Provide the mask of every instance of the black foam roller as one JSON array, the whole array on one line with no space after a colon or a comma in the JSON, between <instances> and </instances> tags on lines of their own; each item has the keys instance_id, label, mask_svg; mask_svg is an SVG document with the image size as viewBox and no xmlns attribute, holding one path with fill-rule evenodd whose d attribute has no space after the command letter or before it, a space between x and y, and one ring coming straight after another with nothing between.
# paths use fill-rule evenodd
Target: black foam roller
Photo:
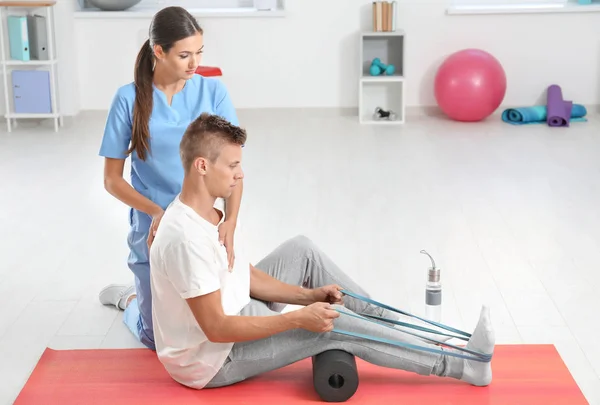
<instances>
[{"instance_id":1,"label":"black foam roller","mask_svg":"<svg viewBox=\"0 0 600 405\"><path fill-rule=\"evenodd\" d=\"M317 393L324 402L344 402L354 395L358 387L359 381L357 368L355 358L352 354L341 350L329 350L312 357L313 369L313 384Z\"/></svg>"}]
</instances>

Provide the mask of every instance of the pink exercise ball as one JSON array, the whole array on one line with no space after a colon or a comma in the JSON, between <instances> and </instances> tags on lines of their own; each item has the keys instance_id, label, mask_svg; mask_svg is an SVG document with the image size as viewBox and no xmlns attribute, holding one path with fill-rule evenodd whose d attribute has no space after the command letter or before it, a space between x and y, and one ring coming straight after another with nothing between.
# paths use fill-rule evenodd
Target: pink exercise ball
<instances>
[{"instance_id":1,"label":"pink exercise ball","mask_svg":"<svg viewBox=\"0 0 600 405\"><path fill-rule=\"evenodd\" d=\"M506 75L499 61L489 53L478 49L466 49L454 53L447 58L438 69L435 78L435 97L439 106L446 115L454 120L467 122L480 121L492 114L500 105L506 93Z\"/></svg>"}]
</instances>

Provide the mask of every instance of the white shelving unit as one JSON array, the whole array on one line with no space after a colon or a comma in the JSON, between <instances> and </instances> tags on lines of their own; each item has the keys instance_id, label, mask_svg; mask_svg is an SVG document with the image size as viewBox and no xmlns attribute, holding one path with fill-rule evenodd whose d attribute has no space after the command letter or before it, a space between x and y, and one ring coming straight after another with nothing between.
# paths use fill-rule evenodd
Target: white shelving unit
<instances>
[{"instance_id":1,"label":"white shelving unit","mask_svg":"<svg viewBox=\"0 0 600 405\"><path fill-rule=\"evenodd\" d=\"M406 92L405 81L405 32L399 29L392 32L362 32L360 36L360 61L359 94L359 123L364 124L389 125L405 124L405 96ZM375 58L379 58L386 65L394 65L396 71L391 75L383 74L379 76L371 76L370 69L372 62ZM391 110L397 115L397 119L393 121L383 120L378 121L372 117L377 106L387 111Z\"/></svg>"},{"instance_id":2,"label":"white shelving unit","mask_svg":"<svg viewBox=\"0 0 600 405\"><path fill-rule=\"evenodd\" d=\"M0 63L2 67L4 94L5 117L9 133L17 124L17 119L53 119L56 132L63 123L63 118L59 110L57 86L57 69L58 61L56 53L56 44L54 10L56 1L0 1ZM8 15L40 15L46 17L46 33L48 52L48 60L31 59L27 61L11 59L8 24ZM16 113L14 108L13 87L10 75L13 69L26 70L37 70L42 69L49 70L50 79L51 113Z\"/></svg>"}]
</instances>

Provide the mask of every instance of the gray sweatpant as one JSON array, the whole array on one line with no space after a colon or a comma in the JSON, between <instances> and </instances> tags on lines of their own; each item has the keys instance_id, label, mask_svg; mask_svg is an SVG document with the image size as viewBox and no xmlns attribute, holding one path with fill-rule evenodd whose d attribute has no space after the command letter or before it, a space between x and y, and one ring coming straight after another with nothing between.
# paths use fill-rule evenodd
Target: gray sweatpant
<instances>
[{"instance_id":1,"label":"gray sweatpant","mask_svg":"<svg viewBox=\"0 0 600 405\"><path fill-rule=\"evenodd\" d=\"M264 339L235 343L229 356L220 370L206 388L217 387L233 384L263 373L277 369L328 350L336 349L343 350L371 363L381 366L414 372L421 375L442 374L444 369L444 355L395 346L331 332L319 334L302 329L293 329ZM255 266L283 282L308 288L313 288L333 284L366 297L370 297L368 293L349 277L308 239L302 236L298 236L283 243ZM424 346L440 348L402 332L342 314L334 322L335 328ZM386 318L399 319L397 314L369 304L348 296L344 296L344 310L348 312L362 312L379 315ZM242 311L241 316L261 316L278 315L283 306L276 303L267 303L253 299Z\"/></svg>"}]
</instances>

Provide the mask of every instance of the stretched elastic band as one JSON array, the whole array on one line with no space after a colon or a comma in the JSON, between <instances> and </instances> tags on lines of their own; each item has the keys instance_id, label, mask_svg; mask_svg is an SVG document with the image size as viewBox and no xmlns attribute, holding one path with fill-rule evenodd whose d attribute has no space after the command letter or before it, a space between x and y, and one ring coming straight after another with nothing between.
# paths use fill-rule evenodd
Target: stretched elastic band
<instances>
[{"instance_id":1,"label":"stretched elastic band","mask_svg":"<svg viewBox=\"0 0 600 405\"><path fill-rule=\"evenodd\" d=\"M492 355L482 353L458 346L453 345L407 331L400 330L392 326L387 325L371 320L360 315L338 310L339 313L364 320L370 322L401 332L416 336L447 347L463 352L469 353L473 356L464 355L459 353L432 348L394 340L367 335L334 328L333 332L350 336L353 336L365 339L393 345L403 347L439 354L483 362L488 362L492 360Z\"/></svg>"},{"instance_id":2,"label":"stretched elastic band","mask_svg":"<svg viewBox=\"0 0 600 405\"><path fill-rule=\"evenodd\" d=\"M417 316L395 308L371 299L351 292L346 290L341 290L340 292L345 295L347 295L366 302L400 314L418 319L424 322L438 327L457 334L470 338L471 334L430 320Z\"/></svg>"},{"instance_id":3,"label":"stretched elastic band","mask_svg":"<svg viewBox=\"0 0 600 405\"><path fill-rule=\"evenodd\" d=\"M427 332L467 340L470 334L451 327L434 322L400 310L363 296L345 290L340 291L344 294L369 303L400 314L422 320L422 321L467 337L457 336L439 332L435 330L390 319L364 314L356 314L340 310L338 310L339 313L373 323L424 339L436 344L452 348L458 351L468 353L473 356L470 356L445 350L421 346L409 343L388 339L342 330L335 328L332 332L340 334L362 338L367 340L376 341L387 344L455 357L482 362L490 362L493 355L477 352L466 348L453 345L425 336L405 330L402 330L390 325L376 321L376 320Z\"/></svg>"},{"instance_id":4,"label":"stretched elastic band","mask_svg":"<svg viewBox=\"0 0 600 405\"><path fill-rule=\"evenodd\" d=\"M466 337L442 332L417 325L412 324L391 319L384 318L369 314L360 313L362 316L401 326L410 328L426 332L435 334L468 341L469 339ZM422 335L417 335L420 337L428 338Z\"/></svg>"}]
</instances>

